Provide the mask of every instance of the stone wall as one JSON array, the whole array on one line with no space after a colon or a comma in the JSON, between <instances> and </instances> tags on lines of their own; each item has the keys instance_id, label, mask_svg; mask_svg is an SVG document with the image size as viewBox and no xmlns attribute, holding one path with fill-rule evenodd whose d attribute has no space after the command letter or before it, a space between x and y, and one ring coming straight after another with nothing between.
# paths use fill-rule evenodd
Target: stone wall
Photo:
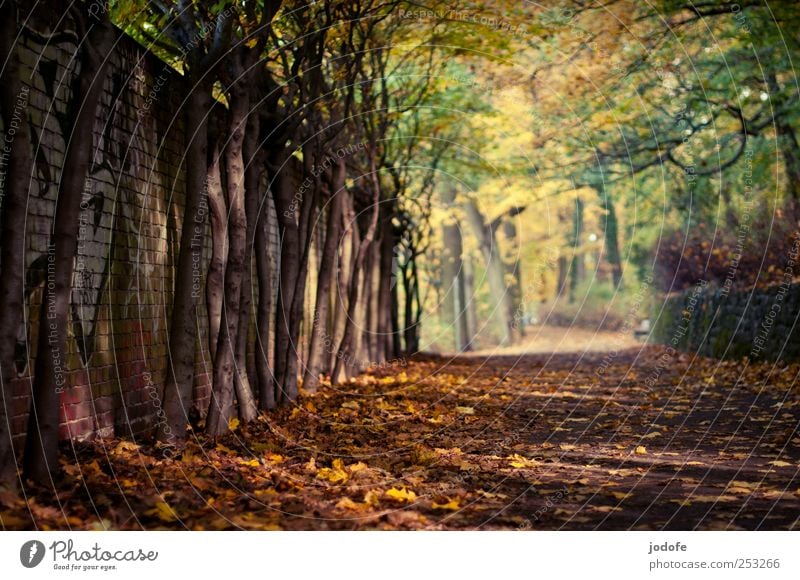
<instances>
[{"instance_id":1,"label":"stone wall","mask_svg":"<svg viewBox=\"0 0 800 580\"><path fill-rule=\"evenodd\" d=\"M735 292L727 292L723 289L700 283L684 292L667 297L653 327L652 341L678 349L716 358L744 358L787 361L800 359L800 283L786 283L766 288Z\"/></svg>"},{"instance_id":2,"label":"stone wall","mask_svg":"<svg viewBox=\"0 0 800 580\"><path fill-rule=\"evenodd\" d=\"M73 287L67 361L67 383L61 395L61 437L80 438L96 435L132 435L153 429L157 421L167 365L168 330L185 195L184 135L179 85L181 76L130 38L123 35L110 56L112 64L96 119L93 161L84 192ZM58 183L69 132L68 100L76 66L76 48L72 42L29 31L22 38L21 58L28 97L24 107L31 130L35 175L30 188L26 225L26 253L25 324L20 328L16 351L19 376L13 385L13 399L9 405L13 431L19 443L26 426L37 341L37 323L49 252ZM205 304L202 298L198 312L199 336L194 401L203 413L208 405L210 365L208 361ZM271 255L277 256L277 229L271 205ZM203 276L210 252L209 227L206 223Z\"/></svg>"}]
</instances>

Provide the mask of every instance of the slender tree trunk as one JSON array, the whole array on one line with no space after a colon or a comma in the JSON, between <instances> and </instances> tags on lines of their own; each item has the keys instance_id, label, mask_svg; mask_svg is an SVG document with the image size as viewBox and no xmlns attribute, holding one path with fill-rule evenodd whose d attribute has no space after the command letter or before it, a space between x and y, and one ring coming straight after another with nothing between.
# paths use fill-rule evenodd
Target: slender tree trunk
<instances>
[{"instance_id":1,"label":"slender tree trunk","mask_svg":"<svg viewBox=\"0 0 800 580\"><path fill-rule=\"evenodd\" d=\"M442 232L444 247L442 255L442 280L445 287L445 294L443 308L445 323L452 328L455 350L460 352L469 344L468 335L464 286L463 282L462 241L460 226L457 221L445 222ZM410 297L407 292L406 301L410 301ZM452 198L448 203L453 203Z\"/></svg>"},{"instance_id":2,"label":"slender tree trunk","mask_svg":"<svg viewBox=\"0 0 800 580\"><path fill-rule=\"evenodd\" d=\"M67 347L66 338L74 262L77 251L80 207L93 150L93 135L98 103L102 94L115 34L110 23L105 16L101 21L91 19L87 37L81 49L80 68L70 105L70 116L75 121L68 139L58 192L58 199L53 222L52 242L48 252L48 265L39 320L39 338L36 359L31 412L29 418L24 459L24 475L40 484L52 484L54 475L58 470L58 445L59 395L63 392L67 379Z\"/></svg>"},{"instance_id":3,"label":"slender tree trunk","mask_svg":"<svg viewBox=\"0 0 800 580\"><path fill-rule=\"evenodd\" d=\"M420 294L420 287L419 274L416 259L411 262L411 272L414 279L412 297L415 312L411 324L409 324L410 332L410 336L407 340L407 354L410 356L416 354L419 350L420 332L419 334L422 311L422 306ZM471 337L462 350L466 351L471 350Z\"/></svg>"},{"instance_id":4,"label":"slender tree trunk","mask_svg":"<svg viewBox=\"0 0 800 580\"><path fill-rule=\"evenodd\" d=\"M513 310L510 301L510 293L504 278L504 265L499 252L493 229L487 225L475 202L470 200L465 204L465 208L479 242L486 264L487 275L492 295L497 302L494 307L494 316L497 321L500 332L499 345L508 345L511 341L512 335L513 319L510 314Z\"/></svg>"},{"instance_id":5,"label":"slender tree trunk","mask_svg":"<svg viewBox=\"0 0 800 580\"><path fill-rule=\"evenodd\" d=\"M618 287L621 281L622 275L621 259L618 238L618 223L614 204L612 199L605 190L603 186L599 186L597 190L605 213L603 224L606 259L611 267L614 287Z\"/></svg>"},{"instance_id":6,"label":"slender tree trunk","mask_svg":"<svg viewBox=\"0 0 800 580\"><path fill-rule=\"evenodd\" d=\"M398 286L396 283L391 285L390 294L390 303L391 343L391 352L387 354L388 358L396 358L404 351L401 342L401 336L399 318L399 309Z\"/></svg>"},{"instance_id":7,"label":"slender tree trunk","mask_svg":"<svg viewBox=\"0 0 800 580\"><path fill-rule=\"evenodd\" d=\"M226 215L226 206L220 171L220 151L216 146L208 169L207 188L207 197L210 217L211 229L212 251L206 279L206 303L208 318L208 326L209 354L211 362L215 359L218 342L222 311L224 289L223 285L224 273L227 256Z\"/></svg>"},{"instance_id":8,"label":"slender tree trunk","mask_svg":"<svg viewBox=\"0 0 800 580\"><path fill-rule=\"evenodd\" d=\"M205 226L204 214L207 210L207 118L211 97L211 85L206 83L195 83L187 78L187 86L190 92L187 97L185 130L186 148L186 205L182 222L179 253L175 277L175 284L169 340L169 361L164 391L164 409L166 421L161 425L158 436L160 442L180 450L185 445L185 429L188 422L187 414L190 408L195 367L195 355L197 336L197 303L201 293L194 287L199 284Z\"/></svg>"},{"instance_id":9,"label":"slender tree trunk","mask_svg":"<svg viewBox=\"0 0 800 580\"><path fill-rule=\"evenodd\" d=\"M253 254L255 241L256 221L260 199L260 180L261 168L258 164L258 144L260 125L258 115L254 114L249 116L243 144L243 155L245 166L244 174L245 212L247 217L245 253L241 287L242 291L238 325L238 338L236 356L236 381L235 390L237 394L239 417L242 422L254 421L257 416L257 409L251 380L247 368L247 347L250 328L250 320L253 298L252 271Z\"/></svg>"},{"instance_id":10,"label":"slender tree trunk","mask_svg":"<svg viewBox=\"0 0 800 580\"><path fill-rule=\"evenodd\" d=\"M255 353L259 392L259 409L264 410L274 409L276 405L274 375L269 361L270 331L272 324L272 277L273 273L272 260L270 254L269 236L270 230L268 191L263 196L263 206L259 209L255 245L259 295L257 315L257 341Z\"/></svg>"},{"instance_id":11,"label":"slender tree trunk","mask_svg":"<svg viewBox=\"0 0 800 580\"><path fill-rule=\"evenodd\" d=\"M392 285L396 283L395 273L393 272L394 260L395 237L392 224L392 216L396 207L396 201L381 203L381 232L380 243L378 300L379 336L376 354L377 360L384 361L393 357L393 342L391 318L391 299Z\"/></svg>"},{"instance_id":12,"label":"slender tree trunk","mask_svg":"<svg viewBox=\"0 0 800 580\"><path fill-rule=\"evenodd\" d=\"M2 231L0 235L0 263L2 270L0 277L0 382L2 386L0 406L0 488L17 488L17 464L12 443L12 434L10 429L12 401L12 381L17 375L14 354L18 331L23 320L25 223L26 205L32 170L31 142L27 111L30 97L30 87L23 84L16 44L18 31L16 11L12 2L5 2L0 9L0 54L7 55L0 79L0 104L2 111L6 146L10 147L9 157L3 159L2 164L8 168L2 202Z\"/></svg>"},{"instance_id":13,"label":"slender tree trunk","mask_svg":"<svg viewBox=\"0 0 800 580\"><path fill-rule=\"evenodd\" d=\"M511 316L513 328L523 337L526 335L525 326L520 320L525 308L522 282L521 275L521 266L519 258L520 251L516 226L513 221L514 217L509 217L503 220L503 227L504 235L507 245L505 262L507 273L507 277L513 280L510 288Z\"/></svg>"},{"instance_id":14,"label":"slender tree trunk","mask_svg":"<svg viewBox=\"0 0 800 580\"><path fill-rule=\"evenodd\" d=\"M558 261L558 268L557 291L560 298L566 290L568 278L568 265L566 256L559 256Z\"/></svg>"},{"instance_id":15,"label":"slender tree trunk","mask_svg":"<svg viewBox=\"0 0 800 580\"><path fill-rule=\"evenodd\" d=\"M330 348L329 359L330 374L332 375L337 359L337 345L341 344L343 339L347 322L348 302L348 289L353 271L354 255L358 251L359 237L358 227L355 221L355 212L352 207L352 200L349 193L343 201L343 227L346 231L342 236L342 242L338 258L338 270L335 314L333 324L333 343Z\"/></svg>"},{"instance_id":16,"label":"slender tree trunk","mask_svg":"<svg viewBox=\"0 0 800 580\"><path fill-rule=\"evenodd\" d=\"M348 294L348 315L343 338L337 354L332 380L333 384L338 384L353 376L353 358L355 351L355 328L356 312L359 305L359 277L364 265L367 253L374 237L378 221L380 193L380 185L374 160L371 155L369 168L372 185L372 206L369 221L366 232L359 246L354 263Z\"/></svg>"},{"instance_id":17,"label":"slender tree trunk","mask_svg":"<svg viewBox=\"0 0 800 580\"><path fill-rule=\"evenodd\" d=\"M294 191L289 173L290 167L287 162L277 174L275 180L274 199L279 231L279 244L281 249L279 282L276 309L274 365L277 402L282 403L292 399L291 384L294 383L296 388L296 379L291 378L291 358L296 359L295 346L292 341L290 324L292 303L299 271L301 252L299 243L298 212L297 204L293 201Z\"/></svg>"},{"instance_id":18,"label":"slender tree trunk","mask_svg":"<svg viewBox=\"0 0 800 580\"><path fill-rule=\"evenodd\" d=\"M308 358L303 382L305 390L312 393L317 391L325 352L331 350L334 338L328 334L328 322L331 290L336 274L337 253L340 241L343 205L346 194L343 190L345 178L345 163L342 158L337 164L333 172L328 220L323 251L319 269L316 299L316 307L313 320Z\"/></svg>"},{"instance_id":19,"label":"slender tree trunk","mask_svg":"<svg viewBox=\"0 0 800 580\"><path fill-rule=\"evenodd\" d=\"M224 283L225 295L219 339L214 364L213 388L206 425L206 432L212 436L219 436L227 432L229 423L234 411L234 389L240 384L236 379L235 358L246 251L247 223L245 208L243 145L249 107L249 100L245 90L234 86L230 93L230 129L229 140L225 151L227 188L229 196L229 217L228 222L229 244ZM243 417L254 417L256 413L252 394L236 391L239 403L248 407L239 411Z\"/></svg>"},{"instance_id":20,"label":"slender tree trunk","mask_svg":"<svg viewBox=\"0 0 800 580\"><path fill-rule=\"evenodd\" d=\"M380 262L380 243L375 241L371 246L369 254L369 264L367 270L367 278L365 283L367 303L367 313L364 337L367 353L367 357L371 364L379 364L385 361L379 357L380 344L382 340L379 306Z\"/></svg>"},{"instance_id":21,"label":"slender tree trunk","mask_svg":"<svg viewBox=\"0 0 800 580\"><path fill-rule=\"evenodd\" d=\"M572 303L576 301L577 288L584 278L585 274L585 265L584 256L580 249L583 232L583 222L584 202L578 197L575 198L575 208L573 216L573 229L571 239L572 253L573 253L570 271L569 302Z\"/></svg>"},{"instance_id":22,"label":"slender tree trunk","mask_svg":"<svg viewBox=\"0 0 800 580\"><path fill-rule=\"evenodd\" d=\"M477 322L477 316L474 292L474 270L472 264L471 259L468 255L465 260L462 258L463 269L464 277L463 275L464 296L466 303L466 327L469 340L467 344L467 350L473 350L476 332L478 327Z\"/></svg>"}]
</instances>

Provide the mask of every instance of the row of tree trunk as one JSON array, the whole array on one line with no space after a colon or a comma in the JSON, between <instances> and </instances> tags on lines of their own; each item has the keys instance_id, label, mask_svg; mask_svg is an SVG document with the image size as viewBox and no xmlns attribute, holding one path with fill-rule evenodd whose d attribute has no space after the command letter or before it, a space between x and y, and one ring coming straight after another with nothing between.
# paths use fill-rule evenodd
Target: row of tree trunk
<instances>
[{"instance_id":1,"label":"row of tree trunk","mask_svg":"<svg viewBox=\"0 0 800 580\"><path fill-rule=\"evenodd\" d=\"M319 5L292 12L299 30L311 29L286 60L287 77L294 71L295 87L280 86L261 60L279 2L265 2L261 14L250 4L241 22L258 24L249 31L231 21L235 15L181 11L170 30L184 60L183 115L185 194L170 316L168 361L162 401L167 420L159 424L158 441L174 455L183 449L194 403L192 398L200 341L205 340L213 364L210 402L205 417L205 430L212 438L228 432L233 418L249 423L262 412L296 401L301 377L306 389L313 392L327 373L335 383L347 380L365 368L415 351L421 306L418 291L407 289L406 321L413 330L399 329L400 300L394 282L394 254L399 235L390 224L396 192L381 177L381 168L389 162L381 145L389 126L388 111L375 106L379 96L360 86L364 120L337 127L354 116L356 76L367 78L378 62L362 63L368 33L354 34L342 46L341 75L331 75L339 91L321 75L328 49L325 38L335 17L358 23L358 13L342 14ZM51 487L58 473L59 396L67 383L67 337L81 198L96 142L95 122L118 33L104 11L79 2L70 11L78 54L69 112L72 129L58 185L58 201L51 239L52 266L44 285L29 426L25 440L23 477ZM10 160L7 192L2 211L2 275L0 279L0 365L4 415L11 399L10 385L15 373L13 350L22 310L25 205L33 168L27 122L15 123L17 102L24 91L15 43L23 17L12 2L2 4L2 44L10 58L3 70L2 109L5 128L18 125ZM0 416L0 484L14 486L17 481L17 466L6 416ZM308 311L306 297L313 247L320 247L313 310ZM199 321L197 279L205 279L206 321ZM328 117L305 103L328 99ZM352 3L349 9L376 10L375 2ZM346 186L349 171L364 176L359 183ZM208 42L194 42L202 30L213 30ZM216 102L215 87L225 95L226 108ZM177 6L153 5L154 10L180 10ZM277 234L278 251L269 242ZM358 140L361 146L342 148ZM205 338L197 330L208 328Z\"/></svg>"}]
</instances>

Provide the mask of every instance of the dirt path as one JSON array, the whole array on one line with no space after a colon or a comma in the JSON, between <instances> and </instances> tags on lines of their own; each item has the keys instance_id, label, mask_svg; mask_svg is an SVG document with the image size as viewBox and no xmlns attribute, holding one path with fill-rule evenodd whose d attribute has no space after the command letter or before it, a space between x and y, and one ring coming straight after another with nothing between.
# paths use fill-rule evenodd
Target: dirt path
<instances>
[{"instance_id":1,"label":"dirt path","mask_svg":"<svg viewBox=\"0 0 800 580\"><path fill-rule=\"evenodd\" d=\"M800 527L800 446L797 378L800 365L744 365L668 354L657 346L612 353L476 357L454 359L420 358L407 367L383 368L340 389L328 388L253 427L241 428L217 443L198 437L179 461L163 460L153 447L116 441L95 442L64 450L66 475L57 497L41 492L30 505L18 502L1 516L5 527L31 527L31 513L38 526L200 529L781 529Z\"/></svg>"}]
</instances>

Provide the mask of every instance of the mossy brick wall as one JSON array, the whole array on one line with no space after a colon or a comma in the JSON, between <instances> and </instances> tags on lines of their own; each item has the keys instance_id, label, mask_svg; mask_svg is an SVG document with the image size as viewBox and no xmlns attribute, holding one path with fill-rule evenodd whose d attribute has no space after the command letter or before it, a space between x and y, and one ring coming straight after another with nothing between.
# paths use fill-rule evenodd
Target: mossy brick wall
<instances>
[{"instance_id":1,"label":"mossy brick wall","mask_svg":"<svg viewBox=\"0 0 800 580\"><path fill-rule=\"evenodd\" d=\"M95 123L93 160L84 191L73 287L65 388L61 395L61 437L82 438L97 435L134 435L151 430L158 422L167 365L168 332L185 196L184 142L180 76L133 40L123 35L110 57L111 67ZM76 67L75 46L67 41L53 42L34 32L22 37L23 82L30 88L25 111L31 130L36 173L30 190L25 228L26 252L25 325L20 329L17 346L18 378L14 381L10 415L17 444L26 428L37 340L37 326L59 179L69 132L68 102ZM205 411L209 394L210 364L208 359L205 302L201 297L198 315L197 369L193 397L198 410ZM271 253L277 253L277 228L274 222L274 208L269 208L272 225ZM210 251L208 224L201 272L205 273Z\"/></svg>"},{"instance_id":2,"label":"mossy brick wall","mask_svg":"<svg viewBox=\"0 0 800 580\"><path fill-rule=\"evenodd\" d=\"M800 284L786 284L728 293L722 289L704 285L699 285L667 298L654 326L652 337L654 342L671 346L677 349L715 358L739 358L748 357L755 360L782 360L787 361L800 359Z\"/></svg>"}]
</instances>

